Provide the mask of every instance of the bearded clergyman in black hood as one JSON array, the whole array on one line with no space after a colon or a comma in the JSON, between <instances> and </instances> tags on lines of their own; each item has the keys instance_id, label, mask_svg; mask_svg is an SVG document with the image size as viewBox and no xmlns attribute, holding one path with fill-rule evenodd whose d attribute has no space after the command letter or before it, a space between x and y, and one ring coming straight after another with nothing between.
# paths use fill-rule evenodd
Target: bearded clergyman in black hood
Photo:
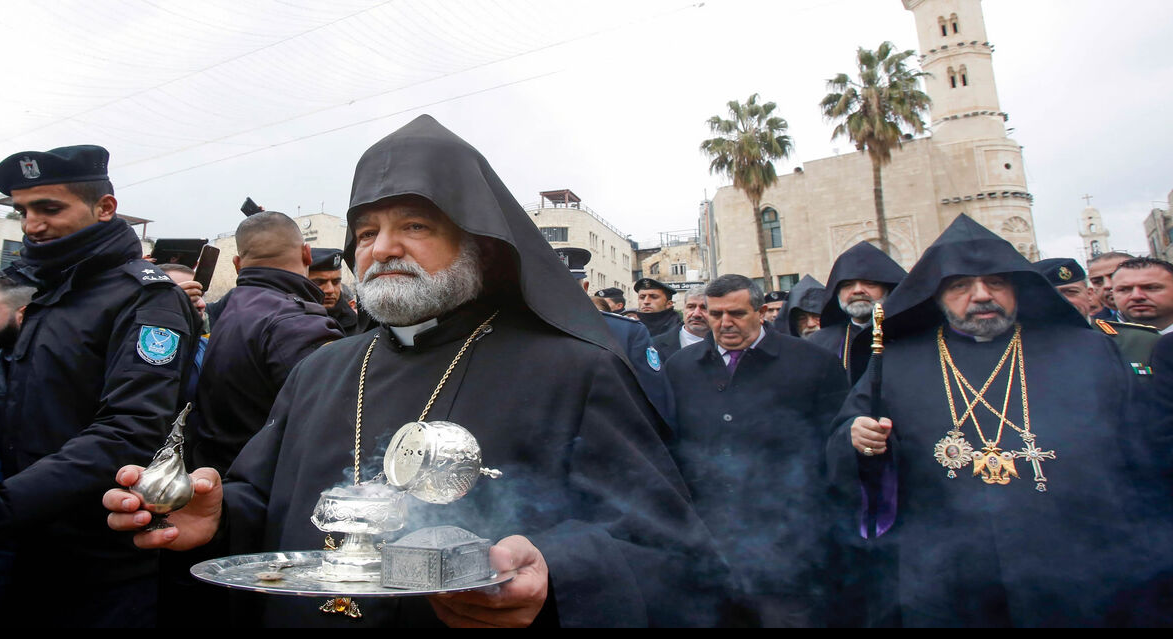
<instances>
[{"instance_id":1,"label":"bearded clergyman in black hood","mask_svg":"<svg viewBox=\"0 0 1173 639\"><path fill-rule=\"evenodd\" d=\"M893 562L872 562L872 568L892 567L877 577L882 589L893 596L895 609L877 613L908 626L1091 626L1168 623L1168 604L1136 604L1152 594L1141 585L1169 566L1167 520L1148 518L1132 487L1143 464L1145 433L1129 417L1134 387L1113 344L1089 325L1011 245L963 214L931 245L888 301L879 403L872 402L875 360L845 402L828 445L829 470L856 533L895 553ZM860 491L860 476L881 482L871 491ZM861 473L870 463L883 466L882 473ZM880 499L879 505L859 504L862 495ZM870 511L877 514L870 526L859 516Z\"/></svg>"},{"instance_id":2,"label":"bearded clergyman in black hood","mask_svg":"<svg viewBox=\"0 0 1173 639\"><path fill-rule=\"evenodd\" d=\"M215 515L216 476L197 470L197 500L171 516L175 532L140 533L139 543L182 549L206 542L218 530L231 553L322 548L323 535L309 519L322 490L376 478L391 435L407 422L445 420L465 427L479 440L484 464L503 472L500 479L480 481L466 497L444 507L412 502L405 531L436 524L456 525L497 542L494 559L519 570L516 577L497 591L408 599L356 599L364 618L357 623L370 626L503 625L624 626L713 624L708 594L723 586L724 574L707 531L693 511L681 478L657 433L659 419L596 310L480 153L429 116L421 116L371 147L358 162L352 190L346 260L355 268L360 304L379 325L370 332L328 344L303 361L288 378L263 429L241 453L224 481L222 515ZM317 600L261 596L251 604L265 625L342 627L356 623L346 617L319 613ZM120 505L128 493L115 490L107 501L113 527L134 529L133 514Z\"/></svg>"},{"instance_id":3,"label":"bearded clergyman in black hood","mask_svg":"<svg viewBox=\"0 0 1173 639\"><path fill-rule=\"evenodd\" d=\"M906 275L904 269L881 250L865 241L861 241L840 255L834 263L826 287L820 321L821 329L809 337L810 341L835 353L852 381L856 381L866 368L872 315L875 304L882 303Z\"/></svg>"}]
</instances>

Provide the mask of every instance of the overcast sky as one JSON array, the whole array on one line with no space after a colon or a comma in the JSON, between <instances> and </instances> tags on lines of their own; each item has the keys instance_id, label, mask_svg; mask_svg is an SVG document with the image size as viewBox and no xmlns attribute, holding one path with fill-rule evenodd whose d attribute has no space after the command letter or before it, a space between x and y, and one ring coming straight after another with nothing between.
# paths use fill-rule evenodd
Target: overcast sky
<instances>
[{"instance_id":1,"label":"overcast sky","mask_svg":"<svg viewBox=\"0 0 1173 639\"><path fill-rule=\"evenodd\" d=\"M235 229L246 194L272 211L345 213L354 163L368 146L420 114L429 113L483 152L521 203L535 202L541 190L571 188L592 208L640 242L661 232L694 228L698 204L726 182L709 174L698 144L708 136L705 119L725 112L725 103L758 92L789 122L797 153L778 172L852 148L846 141L833 141L818 108L828 77L853 70L854 49L890 40L901 48L918 48L913 17L898 0L711 0L695 4L666 0L463 0L459 1L293 0L127 0L31 2L0 0L0 36L7 51L7 95L0 103L0 155L78 143L98 143L112 150L111 171L123 213L155 220L149 235L212 237ZM1173 21L1173 1L1138 0L1122 5L1090 0L984 0L984 9L1002 108L1024 153L1040 247L1045 257L1080 254L1077 221L1086 193L1103 213L1113 247L1146 253L1142 220L1173 188L1173 128L1168 123L1173 63L1164 53Z\"/></svg>"}]
</instances>

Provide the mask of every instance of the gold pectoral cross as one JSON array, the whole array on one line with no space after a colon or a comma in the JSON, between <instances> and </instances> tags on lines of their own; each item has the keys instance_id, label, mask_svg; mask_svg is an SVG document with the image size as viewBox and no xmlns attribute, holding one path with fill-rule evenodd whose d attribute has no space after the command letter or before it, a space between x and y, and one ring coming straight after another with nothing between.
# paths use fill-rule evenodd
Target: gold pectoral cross
<instances>
[{"instance_id":1,"label":"gold pectoral cross","mask_svg":"<svg viewBox=\"0 0 1173 639\"><path fill-rule=\"evenodd\" d=\"M1023 439L1025 443L1024 449L1014 452L1014 458L1028 459L1035 473L1036 489L1040 492L1046 492L1046 485L1047 479L1043 474L1040 462L1044 459L1048 459L1052 460L1056 459L1056 455L1054 451L1044 451L1035 447L1033 434L1028 433L1023 435Z\"/></svg>"},{"instance_id":2,"label":"gold pectoral cross","mask_svg":"<svg viewBox=\"0 0 1173 639\"><path fill-rule=\"evenodd\" d=\"M1005 485L1009 483L1011 477L1019 478L1014 463L1014 454L1007 452L1003 452L996 447L986 446L980 454L974 456L974 468L973 472L975 476L980 474L983 481L988 484L994 484Z\"/></svg>"}]
</instances>

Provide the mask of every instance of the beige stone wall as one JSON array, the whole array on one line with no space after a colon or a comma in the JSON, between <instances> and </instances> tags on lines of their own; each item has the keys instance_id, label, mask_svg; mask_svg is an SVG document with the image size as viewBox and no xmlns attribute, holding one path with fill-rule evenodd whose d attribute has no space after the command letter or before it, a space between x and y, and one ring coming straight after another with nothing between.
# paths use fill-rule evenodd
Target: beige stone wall
<instances>
[{"instance_id":1,"label":"beige stone wall","mask_svg":"<svg viewBox=\"0 0 1173 639\"><path fill-rule=\"evenodd\" d=\"M1011 143L958 143L940 147L930 138L908 141L883 170L884 199L894 259L907 269L957 215L964 212L1014 244L1028 259L1038 259L1029 197L1023 185L1010 185L1021 170L1021 155ZM824 282L836 257L857 242L877 240L870 158L858 152L806 163L803 172L784 175L763 195L762 206L777 209L782 227L782 247L767 250L773 275L810 274ZM738 273L751 277L761 277L750 204L741 192L727 186L718 190L712 204L717 221L718 273Z\"/></svg>"},{"instance_id":2,"label":"beige stone wall","mask_svg":"<svg viewBox=\"0 0 1173 639\"><path fill-rule=\"evenodd\" d=\"M634 299L631 274L635 263L635 254L628 239L583 209L557 207L539 207L535 205L527 208L527 214L538 228L563 227L568 228L566 241L550 241L552 248L573 247L591 250L592 257L586 268L591 292L608 287L620 288L629 301Z\"/></svg>"}]
</instances>

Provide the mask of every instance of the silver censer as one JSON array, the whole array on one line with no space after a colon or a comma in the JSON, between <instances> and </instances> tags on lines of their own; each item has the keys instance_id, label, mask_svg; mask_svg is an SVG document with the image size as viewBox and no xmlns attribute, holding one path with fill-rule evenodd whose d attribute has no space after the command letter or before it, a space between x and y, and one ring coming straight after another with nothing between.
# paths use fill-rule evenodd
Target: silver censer
<instances>
[{"instance_id":1,"label":"silver censer","mask_svg":"<svg viewBox=\"0 0 1173 639\"><path fill-rule=\"evenodd\" d=\"M466 495L482 475L492 478L501 477L501 471L483 468L480 445L469 431L454 423L442 421L406 423L394 436L384 458L384 473L390 485L405 491L423 501L435 504L448 504ZM476 582L494 576L489 561L490 542L458 527L440 526L416 531L382 547L383 565L381 585L390 588L413 589L446 589Z\"/></svg>"},{"instance_id":2,"label":"silver censer","mask_svg":"<svg viewBox=\"0 0 1173 639\"><path fill-rule=\"evenodd\" d=\"M162 447L155 454L150 464L143 470L137 483L130 488L130 492L140 499L143 508L152 514L152 520L145 530L155 530L174 526L165 520L167 514L186 505L194 495L194 488L183 460L183 427L192 405L188 403L172 424L172 428Z\"/></svg>"}]
</instances>

